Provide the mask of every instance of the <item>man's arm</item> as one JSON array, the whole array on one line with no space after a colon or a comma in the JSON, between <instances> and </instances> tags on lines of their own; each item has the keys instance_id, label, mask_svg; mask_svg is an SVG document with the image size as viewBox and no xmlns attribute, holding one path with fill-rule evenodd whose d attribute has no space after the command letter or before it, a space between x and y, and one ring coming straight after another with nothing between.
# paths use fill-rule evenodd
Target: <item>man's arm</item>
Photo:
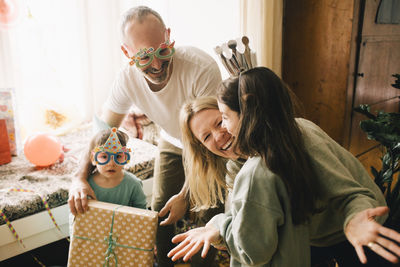
<instances>
[{"instance_id":1,"label":"man's arm","mask_svg":"<svg viewBox=\"0 0 400 267\"><path fill-rule=\"evenodd\" d=\"M127 114L122 114L116 113L108 109L106 109L103 113L101 117L101 119L111 127L116 127L118 128L126 115Z\"/></svg>"},{"instance_id":2,"label":"man's arm","mask_svg":"<svg viewBox=\"0 0 400 267\"><path fill-rule=\"evenodd\" d=\"M81 159L78 171L72 179L72 183L69 192L69 196L68 203L72 214L83 213L88 210L88 201L87 197L89 196L94 199L97 199L92 189L88 183L87 178L89 175L89 170L91 165L90 158L90 154L88 150L86 150L83 157ZM121 114L113 112L109 110L105 110L105 111L101 117L103 121L110 127L119 127L126 114Z\"/></svg>"}]
</instances>

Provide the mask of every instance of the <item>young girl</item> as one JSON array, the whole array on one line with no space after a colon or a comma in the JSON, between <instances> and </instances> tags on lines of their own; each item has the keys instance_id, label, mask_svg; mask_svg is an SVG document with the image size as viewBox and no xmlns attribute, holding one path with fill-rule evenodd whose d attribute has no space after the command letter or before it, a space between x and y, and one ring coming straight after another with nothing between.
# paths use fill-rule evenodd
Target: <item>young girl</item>
<instances>
[{"instance_id":1,"label":"young girl","mask_svg":"<svg viewBox=\"0 0 400 267\"><path fill-rule=\"evenodd\" d=\"M93 137L90 143L89 156L91 160L90 176L88 177L88 181L96 196L97 200L122 205L146 209L146 197L143 191L141 180L129 172L124 171L123 166L129 162L130 156L130 150L126 146L128 139L128 135L114 128L101 131Z\"/></svg>"},{"instance_id":2,"label":"young girl","mask_svg":"<svg viewBox=\"0 0 400 267\"><path fill-rule=\"evenodd\" d=\"M327 254L333 255L341 267L361 265L357 258L362 262L366 262L363 246L368 246L372 251L393 262L397 262L400 254L400 248L393 240L400 242L400 234L380 225L384 221L387 210L384 198L382 194L359 161L312 122L294 117L290 91L278 76L266 68L260 67L244 72L238 77L226 80L220 88L218 102L225 126L232 135L232 140L221 142L211 130L213 126L197 125L195 119L201 112L196 113L185 122L181 119L183 130L187 124L192 134L183 131L185 150L204 156L204 146L211 150L231 151L241 157L248 159L236 177L233 185L231 209L229 213L217 215L203 228L197 228L175 237L173 242L182 242L168 254L175 259L182 257L189 259L191 255L203 247L203 256L207 253L210 243L219 241L226 246L231 254L231 266L239 266L243 264L252 264L284 266L307 266L300 263L290 265L280 264L285 260L299 257L300 246L308 246L307 242L298 240L298 236L286 231L281 225L291 228L307 225L309 230L309 241L311 245L325 250ZM192 186L195 183L211 184L206 178L197 175L189 178L190 194L197 195L197 188ZM189 169L196 156L185 157ZM208 203L200 200L199 206L207 207ZM187 150L186 145L200 147ZM217 126L221 122L215 118ZM188 112L185 105L183 113ZM194 135L198 142L192 140ZM268 255L262 258L257 255Z\"/></svg>"}]
</instances>

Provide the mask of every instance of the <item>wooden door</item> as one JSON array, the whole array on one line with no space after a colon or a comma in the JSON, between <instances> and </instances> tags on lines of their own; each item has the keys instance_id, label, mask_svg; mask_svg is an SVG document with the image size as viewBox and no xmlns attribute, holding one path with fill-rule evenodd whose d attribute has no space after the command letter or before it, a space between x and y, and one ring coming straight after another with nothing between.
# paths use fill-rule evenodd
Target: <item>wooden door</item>
<instances>
[{"instance_id":1,"label":"wooden door","mask_svg":"<svg viewBox=\"0 0 400 267\"><path fill-rule=\"evenodd\" d=\"M346 94L348 75L350 68L349 64L351 39L352 35L354 1L286 0L284 10L283 45L282 78L295 93L304 106L305 117L318 125L334 139L339 143L343 144L346 104Z\"/></svg>"},{"instance_id":2,"label":"wooden door","mask_svg":"<svg viewBox=\"0 0 400 267\"><path fill-rule=\"evenodd\" d=\"M359 27L358 36L356 37L357 43L355 71L353 74L354 80L354 89L351 104L351 117L348 145L349 150L361 160L368 170L372 164L375 167L380 166L379 154L380 155L379 147L377 143L367 139L366 134L359 128L359 122L368 118L352 110L361 104L366 104L370 105L372 111L381 110L388 112L399 112L399 100L400 90L396 89L391 86L395 79L392 75L396 73L400 73L400 25L390 24L376 24L375 20L380 0L369 0L367 1L360 1L359 14Z\"/></svg>"}]
</instances>

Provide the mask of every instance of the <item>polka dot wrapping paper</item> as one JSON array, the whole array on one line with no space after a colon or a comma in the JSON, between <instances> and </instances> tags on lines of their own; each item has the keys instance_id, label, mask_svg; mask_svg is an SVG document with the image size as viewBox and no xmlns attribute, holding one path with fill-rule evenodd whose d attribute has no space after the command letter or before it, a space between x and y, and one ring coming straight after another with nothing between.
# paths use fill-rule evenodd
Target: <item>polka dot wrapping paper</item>
<instances>
[{"instance_id":1,"label":"polka dot wrapping paper","mask_svg":"<svg viewBox=\"0 0 400 267\"><path fill-rule=\"evenodd\" d=\"M124 206L92 200L89 200L89 210L84 214L80 214L75 217L71 239L68 262L69 267L88 266L131 266L144 267L153 266L155 237L157 228L158 216L157 212Z\"/></svg>"}]
</instances>

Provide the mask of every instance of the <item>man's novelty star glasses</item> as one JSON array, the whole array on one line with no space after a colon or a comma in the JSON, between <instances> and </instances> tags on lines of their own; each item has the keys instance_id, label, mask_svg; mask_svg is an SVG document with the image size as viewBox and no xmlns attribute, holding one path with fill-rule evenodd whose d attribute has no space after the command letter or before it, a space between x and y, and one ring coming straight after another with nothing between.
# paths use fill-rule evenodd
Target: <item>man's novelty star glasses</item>
<instances>
[{"instance_id":1,"label":"man's novelty star glasses","mask_svg":"<svg viewBox=\"0 0 400 267\"><path fill-rule=\"evenodd\" d=\"M159 48L158 49L154 51L154 47L139 49L141 50L132 57L131 58L130 65L134 65L135 63L138 68L144 68L150 65L153 60L155 56L160 59L166 59L171 58L175 51L174 47L175 41L171 43L168 39L166 42L160 44Z\"/></svg>"}]
</instances>

